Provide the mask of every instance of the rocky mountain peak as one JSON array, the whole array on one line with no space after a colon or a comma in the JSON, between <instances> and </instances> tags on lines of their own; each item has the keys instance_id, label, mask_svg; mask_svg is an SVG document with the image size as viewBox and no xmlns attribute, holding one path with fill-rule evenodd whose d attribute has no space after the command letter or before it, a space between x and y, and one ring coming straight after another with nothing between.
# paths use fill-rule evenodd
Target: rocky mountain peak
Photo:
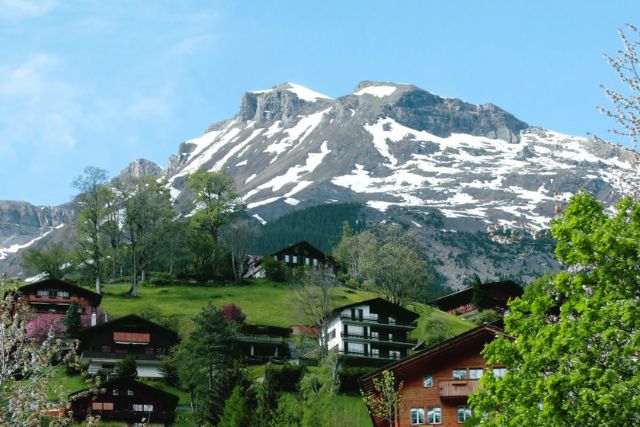
<instances>
[{"instance_id":1,"label":"rocky mountain peak","mask_svg":"<svg viewBox=\"0 0 640 427\"><path fill-rule=\"evenodd\" d=\"M137 159L127 165L115 179L121 180L136 179L146 176L152 175L153 176L160 176L164 175L164 169L152 161L140 158L142 159Z\"/></svg>"}]
</instances>

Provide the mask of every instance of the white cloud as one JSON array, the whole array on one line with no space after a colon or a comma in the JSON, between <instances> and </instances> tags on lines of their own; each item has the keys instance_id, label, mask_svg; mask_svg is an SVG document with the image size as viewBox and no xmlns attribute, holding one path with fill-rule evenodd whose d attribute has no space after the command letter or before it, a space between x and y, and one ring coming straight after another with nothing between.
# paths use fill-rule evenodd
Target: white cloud
<instances>
[{"instance_id":1,"label":"white cloud","mask_svg":"<svg viewBox=\"0 0 640 427\"><path fill-rule=\"evenodd\" d=\"M56 0L0 0L0 17L12 19L35 18L47 14L56 8L58 4Z\"/></svg>"}]
</instances>

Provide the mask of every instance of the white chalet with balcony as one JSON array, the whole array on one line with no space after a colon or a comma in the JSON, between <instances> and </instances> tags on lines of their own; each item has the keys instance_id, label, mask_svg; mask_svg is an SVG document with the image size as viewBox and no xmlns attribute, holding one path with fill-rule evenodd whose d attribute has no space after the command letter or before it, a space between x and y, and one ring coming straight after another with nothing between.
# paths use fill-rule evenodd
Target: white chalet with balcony
<instances>
[{"instance_id":1,"label":"white chalet with balcony","mask_svg":"<svg viewBox=\"0 0 640 427\"><path fill-rule=\"evenodd\" d=\"M411 348L416 344L408 338L410 333L415 327L418 314L381 298L376 298L340 307L334 310L327 324L327 328L321 328L321 343L324 336L323 330L327 331L328 350L335 351L341 358L360 359L358 363L375 364L385 363L391 360L400 359L407 356L407 350Z\"/></svg>"}]
</instances>

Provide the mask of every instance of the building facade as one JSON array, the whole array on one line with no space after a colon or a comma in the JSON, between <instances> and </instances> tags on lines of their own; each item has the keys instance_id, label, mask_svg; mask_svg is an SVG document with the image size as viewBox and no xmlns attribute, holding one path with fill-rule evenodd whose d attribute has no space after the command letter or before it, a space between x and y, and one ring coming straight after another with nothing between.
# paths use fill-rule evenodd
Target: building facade
<instances>
[{"instance_id":1,"label":"building facade","mask_svg":"<svg viewBox=\"0 0 640 427\"><path fill-rule=\"evenodd\" d=\"M282 360L287 359L290 355L290 350L288 344L288 340L291 334L291 329L273 326L252 324L246 324L241 327L238 335L236 339L241 353L249 363L262 363L272 360Z\"/></svg>"},{"instance_id":2,"label":"building facade","mask_svg":"<svg viewBox=\"0 0 640 427\"><path fill-rule=\"evenodd\" d=\"M66 315L68 309L72 302L76 304L79 312L84 324L90 324L92 315L95 315L97 307L101 304L102 295L96 293L68 282L56 279L47 279L17 288L21 298L32 308L35 317L50 320L60 319Z\"/></svg>"},{"instance_id":3,"label":"building facade","mask_svg":"<svg viewBox=\"0 0 640 427\"><path fill-rule=\"evenodd\" d=\"M176 409L179 398L172 394L147 385L137 381L116 379L108 381L100 386L99 390L92 392L88 390L83 390L70 395L71 407L74 419L78 421L84 420L88 415L99 416L102 421L120 421L125 422L129 425L169 425L174 421Z\"/></svg>"},{"instance_id":4,"label":"building facade","mask_svg":"<svg viewBox=\"0 0 640 427\"><path fill-rule=\"evenodd\" d=\"M86 365L89 373L95 373L101 370L107 373L113 373L117 363L129 355L135 357L139 377L154 378L159 378L163 376L160 370L160 356L168 354L172 346L176 345L179 340L178 336L174 331L135 315L129 315L97 326L81 330L78 335L80 340L81 364Z\"/></svg>"},{"instance_id":5,"label":"building facade","mask_svg":"<svg viewBox=\"0 0 640 427\"><path fill-rule=\"evenodd\" d=\"M470 287L444 296L430 302L429 304L437 307L441 310L456 315L468 315L479 310L489 309L497 311L499 313L504 313L507 308L507 304L510 299L520 297L524 292L522 288L514 282L509 280L488 283L475 287Z\"/></svg>"},{"instance_id":6,"label":"building facade","mask_svg":"<svg viewBox=\"0 0 640 427\"><path fill-rule=\"evenodd\" d=\"M321 328L321 344L325 339L330 351L334 351L343 359L348 359L355 364L371 364L376 365L408 356L406 352L416 344L408 336L416 326L418 314L380 298L375 298L370 300L348 305L335 309L329 319L326 328ZM326 330L327 337L323 336Z\"/></svg>"},{"instance_id":7,"label":"building facade","mask_svg":"<svg viewBox=\"0 0 640 427\"><path fill-rule=\"evenodd\" d=\"M489 371L498 376L504 375L505 370L501 367L487 367L481 352L486 344L502 333L498 328L485 324L457 336L404 359L391 364L363 377L360 382L363 393L374 393L373 381L384 369L392 372L397 382L403 381L397 427L406 427L420 425L459 426L473 415L468 403L468 397L477 390L480 378ZM372 421L376 427L386 426L386 421L372 417Z\"/></svg>"}]
</instances>

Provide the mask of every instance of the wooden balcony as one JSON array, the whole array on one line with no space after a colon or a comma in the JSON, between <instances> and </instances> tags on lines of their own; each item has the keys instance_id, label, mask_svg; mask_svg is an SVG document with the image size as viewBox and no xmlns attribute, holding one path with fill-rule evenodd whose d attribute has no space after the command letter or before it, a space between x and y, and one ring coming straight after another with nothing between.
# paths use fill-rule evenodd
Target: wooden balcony
<instances>
[{"instance_id":1,"label":"wooden balcony","mask_svg":"<svg viewBox=\"0 0 640 427\"><path fill-rule=\"evenodd\" d=\"M440 395L441 399L466 399L476 391L478 386L478 380L467 379L465 380L440 380L439 383Z\"/></svg>"}]
</instances>

